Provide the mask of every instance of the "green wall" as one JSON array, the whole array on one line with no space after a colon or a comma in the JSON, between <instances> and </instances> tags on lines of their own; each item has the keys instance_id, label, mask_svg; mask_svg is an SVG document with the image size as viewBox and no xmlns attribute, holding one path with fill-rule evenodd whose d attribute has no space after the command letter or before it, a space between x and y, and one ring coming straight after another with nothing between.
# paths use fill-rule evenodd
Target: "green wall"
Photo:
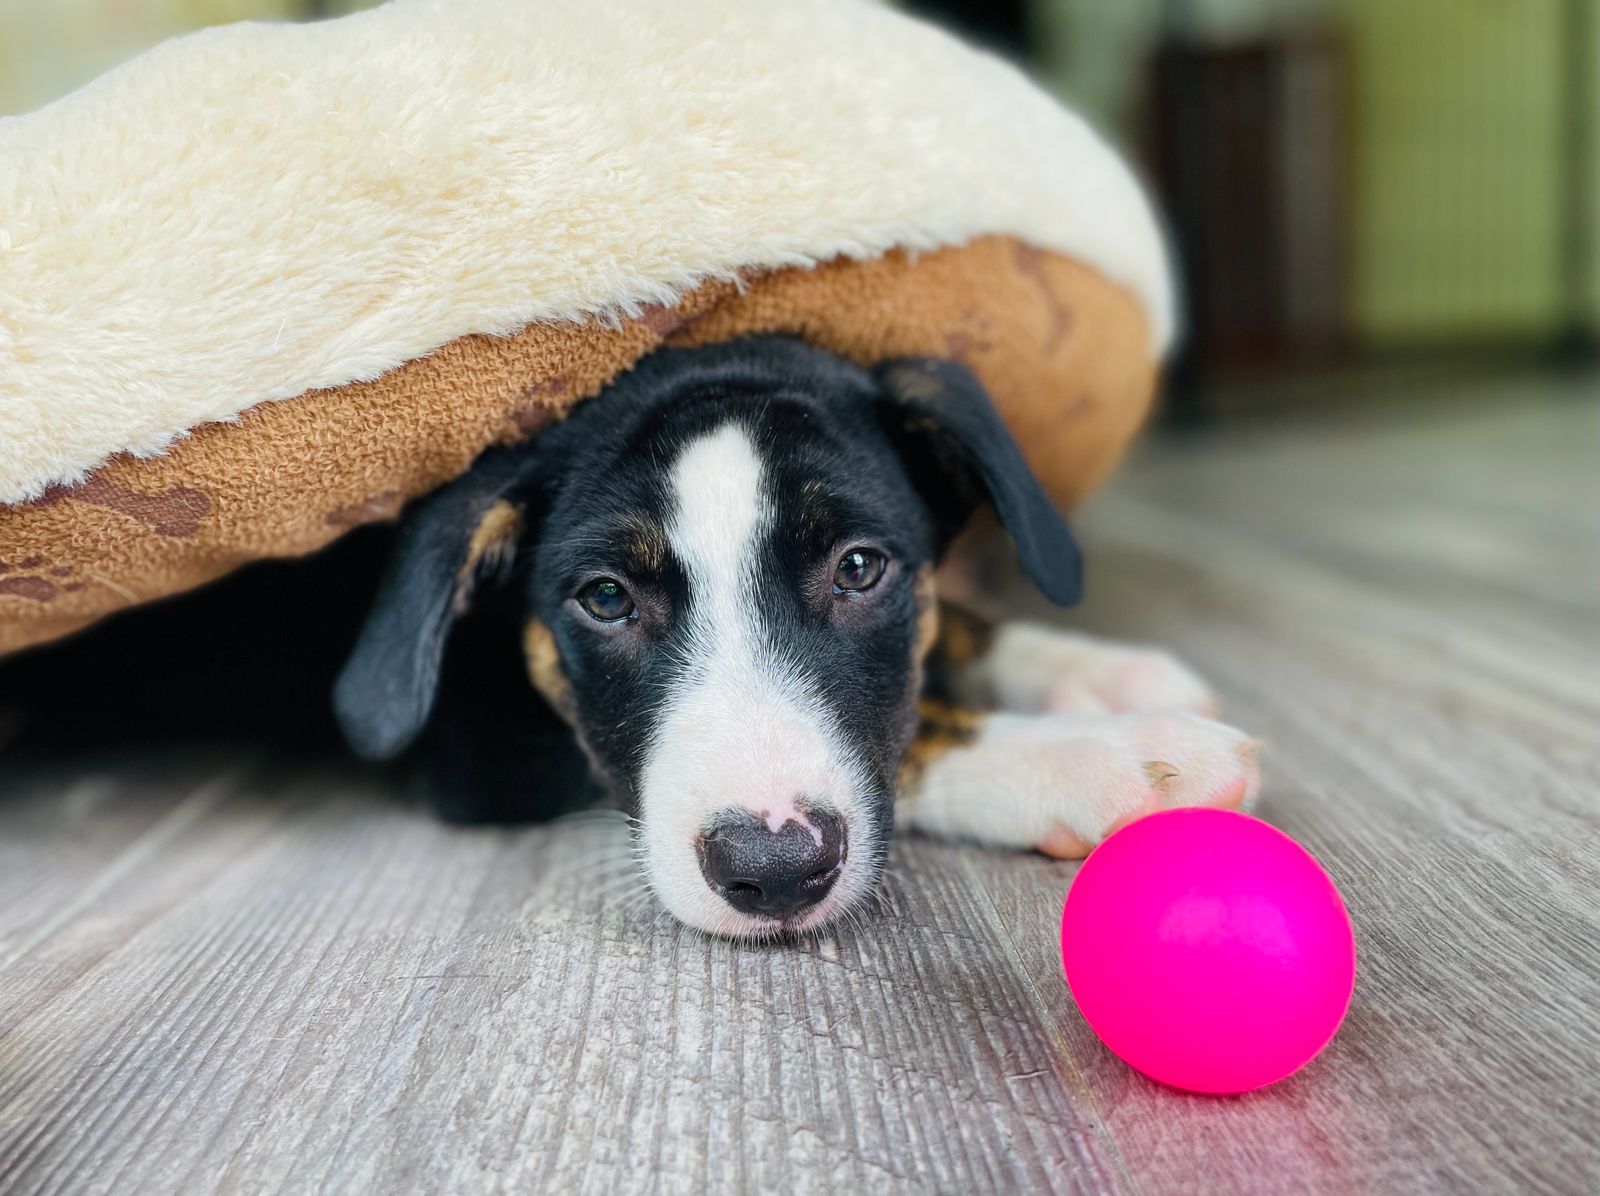
<instances>
[{"instance_id":1,"label":"green wall","mask_svg":"<svg viewBox=\"0 0 1600 1196\"><path fill-rule=\"evenodd\" d=\"M1415 342L1463 337L1516 338L1547 335L1563 322L1563 258L1578 249L1564 241L1562 194L1568 162L1563 139L1561 96L1563 57L1561 0L1347 0L1346 29L1354 60L1353 324L1369 342Z\"/></svg>"},{"instance_id":2,"label":"green wall","mask_svg":"<svg viewBox=\"0 0 1600 1196\"><path fill-rule=\"evenodd\" d=\"M1182 6L1156 0L1035 0L1044 76L1114 138L1129 140L1138 113L1146 61L1161 31L1162 14L1184 9L1188 35L1204 43L1246 40L1309 28L1330 31L1348 47L1352 75L1351 188L1344 200L1349 236L1347 319L1358 343L1373 348L1549 339L1571 316L1566 276L1568 262L1581 262L1590 327L1600 327L1600 133L1590 119L1579 166L1587 176L1588 235L1575 241L1563 222L1562 191L1573 155L1564 137L1561 87L1567 46L1565 0L1192 0ZM1591 15L1588 37L1580 40L1593 80L1600 51L1600 15ZM1600 111L1599 89L1588 98L1588 113ZM1600 0L1575 0L1596 14Z\"/></svg>"},{"instance_id":3,"label":"green wall","mask_svg":"<svg viewBox=\"0 0 1600 1196\"><path fill-rule=\"evenodd\" d=\"M307 9L304 0L0 0L0 115L30 111L77 88L113 66L174 35L202 27L247 19L275 20L298 17Z\"/></svg>"}]
</instances>

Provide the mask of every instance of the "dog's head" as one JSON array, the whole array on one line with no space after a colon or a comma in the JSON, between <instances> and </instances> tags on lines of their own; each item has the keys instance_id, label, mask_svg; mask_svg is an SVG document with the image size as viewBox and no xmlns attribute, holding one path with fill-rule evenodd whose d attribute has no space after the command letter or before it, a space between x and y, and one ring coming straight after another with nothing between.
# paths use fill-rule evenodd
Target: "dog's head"
<instances>
[{"instance_id":1,"label":"dog's head","mask_svg":"<svg viewBox=\"0 0 1600 1196\"><path fill-rule=\"evenodd\" d=\"M980 386L964 368L933 360L899 360L870 372L786 338L755 338L709 349L660 351L529 446L487 453L470 472L408 511L374 610L336 690L335 705L352 744L367 757L390 757L411 742L428 718L449 626L490 567L515 556L525 658L532 683L572 726L598 774L637 816L644 868L655 893L680 920L715 933L759 934L816 927L856 904L877 882L888 850L895 776L914 729L922 668L937 622L931 571L942 548L983 498L992 500L1031 577L1056 602L1074 601L1080 581L1077 549Z\"/></svg>"}]
</instances>

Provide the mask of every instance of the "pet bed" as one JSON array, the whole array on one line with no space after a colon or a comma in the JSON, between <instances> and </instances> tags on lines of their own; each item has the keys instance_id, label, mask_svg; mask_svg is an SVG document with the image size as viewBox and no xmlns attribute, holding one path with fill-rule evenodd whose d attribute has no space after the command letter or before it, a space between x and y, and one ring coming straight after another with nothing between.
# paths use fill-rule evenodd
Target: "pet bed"
<instances>
[{"instance_id":1,"label":"pet bed","mask_svg":"<svg viewBox=\"0 0 1600 1196\"><path fill-rule=\"evenodd\" d=\"M485 447L531 436L657 346L701 344L756 332L788 332L862 363L920 353L961 360L982 379L1054 498L1068 508L1105 476L1144 419L1173 320L1164 251L1148 204L1126 167L1086 125L1002 62L883 6L850 0L768 3L745 0L399 0L376 10L313 25L229 25L170 41L37 113L0 121L0 653L59 637L119 609L195 587L252 560L309 553L461 473Z\"/></svg>"}]
</instances>

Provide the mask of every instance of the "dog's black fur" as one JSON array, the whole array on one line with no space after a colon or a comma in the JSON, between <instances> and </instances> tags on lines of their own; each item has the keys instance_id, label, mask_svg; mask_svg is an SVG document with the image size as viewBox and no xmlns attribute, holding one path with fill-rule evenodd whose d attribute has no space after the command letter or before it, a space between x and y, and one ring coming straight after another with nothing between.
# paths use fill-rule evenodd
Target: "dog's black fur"
<instances>
[{"instance_id":1,"label":"dog's black fur","mask_svg":"<svg viewBox=\"0 0 1600 1196\"><path fill-rule=\"evenodd\" d=\"M336 711L354 748L369 758L390 758L420 737L436 807L454 821L521 819L569 805L585 768L527 682L516 641L531 622L549 628L571 694L569 716L599 784L629 805L662 701L682 665L683 619L692 600L681 563L666 549L661 530L670 516L669 468L686 442L734 416L762 447L772 522L763 535L752 595L773 648L793 661L831 705L859 757L871 763L879 814L887 823L895 770L914 727L919 670L917 584L979 501L992 499L1029 575L1055 602L1075 601L1081 580L1077 548L978 382L962 367L933 359L902 360L868 371L786 337L757 337L705 349L659 351L530 444L489 452L465 475L407 512L372 612L335 690ZM509 574L474 578L469 544L490 511L505 502L522 513ZM605 624L586 614L576 596L598 577L619 579L636 605L635 616ZM840 554L860 545L883 554L883 579L867 591L842 593L831 582ZM469 589L477 616L452 634Z\"/></svg>"}]
</instances>

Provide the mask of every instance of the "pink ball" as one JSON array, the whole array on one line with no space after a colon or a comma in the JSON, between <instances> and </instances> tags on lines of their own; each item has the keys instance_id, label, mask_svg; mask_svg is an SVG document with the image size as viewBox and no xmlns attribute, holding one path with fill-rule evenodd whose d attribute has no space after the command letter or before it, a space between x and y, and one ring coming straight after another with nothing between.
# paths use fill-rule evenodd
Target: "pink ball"
<instances>
[{"instance_id":1,"label":"pink ball","mask_svg":"<svg viewBox=\"0 0 1600 1196\"><path fill-rule=\"evenodd\" d=\"M1062 952L1068 984L1088 1023L1115 1054L1150 1077L1176 1087L1206 1093L1242 1093L1281 1080L1307 1063L1332 1039L1349 1006L1356 971L1353 929L1337 888L1315 859L1288 835L1250 816L1214 808L1183 808L1146 816L1117 831L1091 852L1070 887L1062 919Z\"/></svg>"}]
</instances>

